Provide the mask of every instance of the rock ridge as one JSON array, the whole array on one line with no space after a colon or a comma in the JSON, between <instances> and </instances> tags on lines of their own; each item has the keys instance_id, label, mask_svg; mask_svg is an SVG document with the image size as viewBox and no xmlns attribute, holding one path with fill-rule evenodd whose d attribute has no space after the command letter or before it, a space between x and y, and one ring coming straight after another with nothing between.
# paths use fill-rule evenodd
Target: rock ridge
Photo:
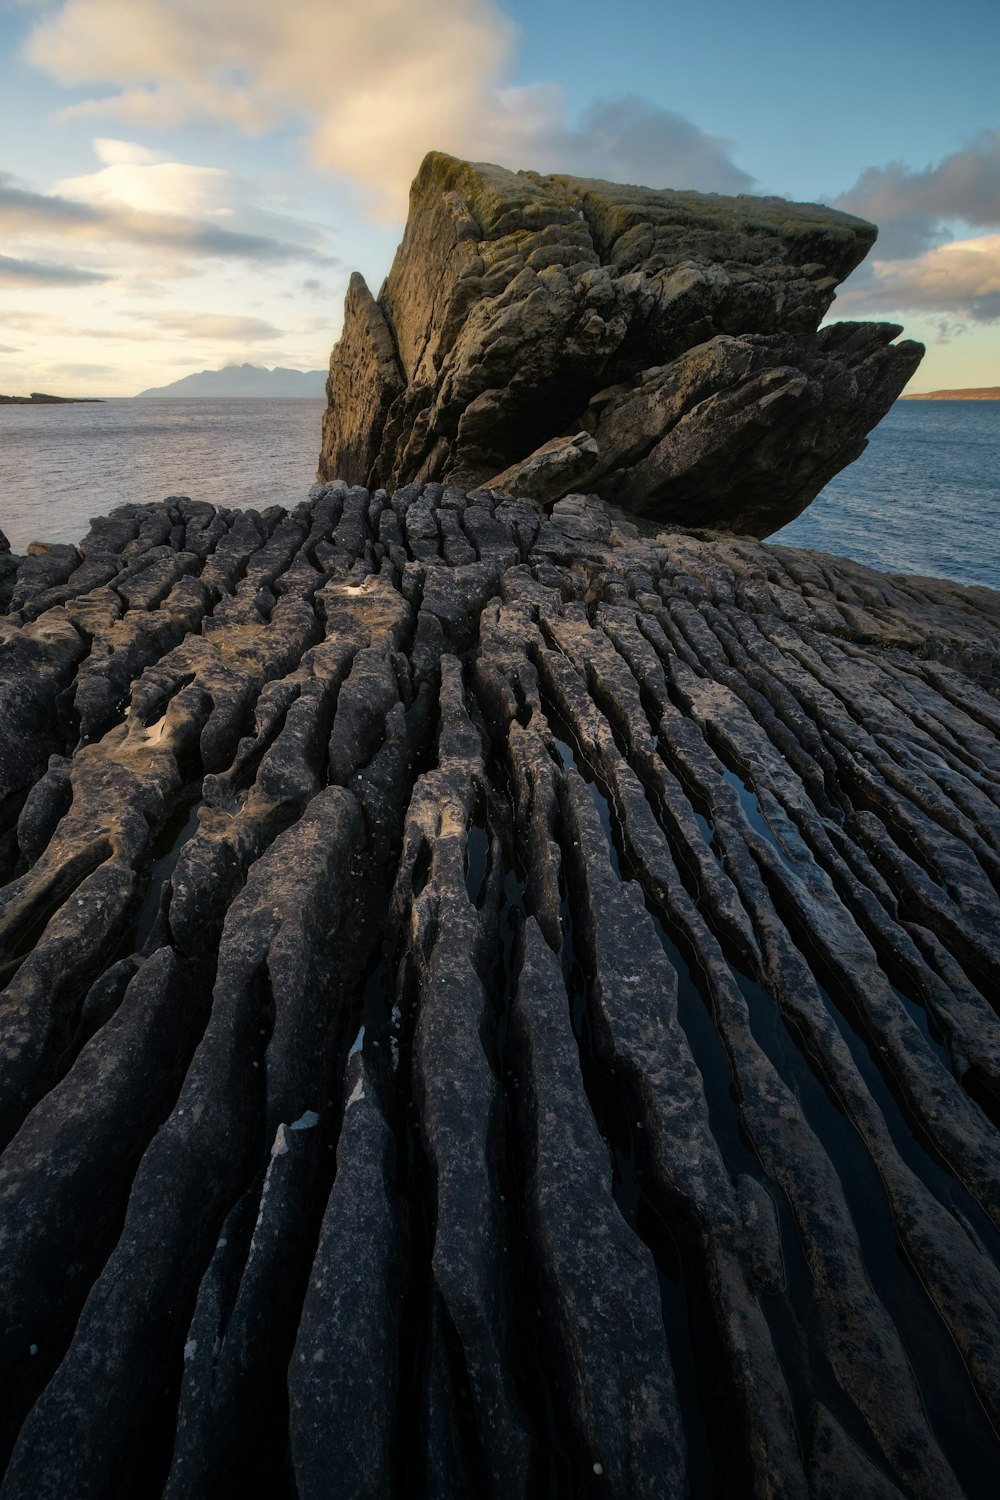
<instances>
[{"instance_id":1,"label":"rock ridge","mask_svg":"<svg viewBox=\"0 0 1000 1500\"><path fill-rule=\"evenodd\" d=\"M236 512L177 497L98 518L79 545L0 555L0 1436L1 1500L386 1496L715 1496L988 1500L1000 1462L1000 1029L995 986L1000 926L1000 595L936 580L888 576L823 554L663 529L582 494L553 503L426 482L389 494L333 482L295 506Z\"/></svg>"}]
</instances>

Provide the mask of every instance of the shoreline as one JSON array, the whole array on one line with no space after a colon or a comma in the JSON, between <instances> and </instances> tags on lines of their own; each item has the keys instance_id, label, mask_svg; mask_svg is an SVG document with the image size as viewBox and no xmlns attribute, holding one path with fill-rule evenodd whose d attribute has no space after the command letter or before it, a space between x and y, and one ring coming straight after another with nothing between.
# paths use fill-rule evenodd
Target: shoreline
<instances>
[{"instance_id":1,"label":"shoreline","mask_svg":"<svg viewBox=\"0 0 1000 1500\"><path fill-rule=\"evenodd\" d=\"M935 391L918 393L903 393L897 399L901 401L985 401L1000 400L1000 386L951 390L944 389Z\"/></svg>"},{"instance_id":2,"label":"shoreline","mask_svg":"<svg viewBox=\"0 0 1000 1500\"><path fill-rule=\"evenodd\" d=\"M14 405L23 406L41 406L79 404L102 404L106 398L70 398L40 393L32 393L26 397L6 395L0 395L0 406Z\"/></svg>"}]
</instances>

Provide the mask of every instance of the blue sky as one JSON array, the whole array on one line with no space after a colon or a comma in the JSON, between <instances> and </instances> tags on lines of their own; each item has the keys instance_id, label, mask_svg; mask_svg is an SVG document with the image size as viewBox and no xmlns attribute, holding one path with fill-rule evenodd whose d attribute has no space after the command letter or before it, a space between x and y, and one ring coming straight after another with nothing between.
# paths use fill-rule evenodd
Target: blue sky
<instances>
[{"instance_id":1,"label":"blue sky","mask_svg":"<svg viewBox=\"0 0 1000 1500\"><path fill-rule=\"evenodd\" d=\"M49 390L120 395L231 361L318 369L337 335L347 274L356 267L377 287L400 233L408 181L430 147L521 166L714 191L751 191L836 203L880 223L880 243L837 300L833 316L895 320L929 346L914 389L1000 383L1000 7L980 0L940 4L848 0L828 12L781 0L740 3L529 3L525 0L213 0L0 0L0 320L0 391Z\"/></svg>"}]
</instances>

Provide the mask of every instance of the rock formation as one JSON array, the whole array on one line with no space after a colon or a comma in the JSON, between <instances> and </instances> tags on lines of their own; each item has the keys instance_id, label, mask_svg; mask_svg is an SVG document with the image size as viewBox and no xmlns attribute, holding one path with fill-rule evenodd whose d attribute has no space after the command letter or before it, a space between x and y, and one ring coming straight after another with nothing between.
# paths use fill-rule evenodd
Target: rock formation
<instances>
[{"instance_id":1,"label":"rock formation","mask_svg":"<svg viewBox=\"0 0 1000 1500\"><path fill-rule=\"evenodd\" d=\"M432 152L414 181L405 236L377 301L359 274L350 279L342 338L332 353L319 476L392 490L414 481L501 488L548 502L575 491L593 492L634 514L664 522L765 537L798 515L834 474L863 452L868 434L920 363L922 345L892 342L901 329L889 324L838 324L816 331L841 281L859 264L875 240L875 226L832 209L774 199L663 191L472 164Z\"/></svg>"},{"instance_id":2,"label":"rock formation","mask_svg":"<svg viewBox=\"0 0 1000 1500\"><path fill-rule=\"evenodd\" d=\"M1000 1465L1000 1019L996 1010L1000 920L1000 596L931 580L886 577L838 558L655 530L589 498L537 502L428 483L386 493L335 483L294 508L237 513L177 499L99 519L79 546L0 556L0 1267L3 1500L362 1496L790 1497L937 1500L992 1495Z\"/></svg>"},{"instance_id":3,"label":"rock formation","mask_svg":"<svg viewBox=\"0 0 1000 1500\"><path fill-rule=\"evenodd\" d=\"M40 393L32 393L26 397L0 395L0 405L10 404L25 405L64 404L101 404L103 398L69 398Z\"/></svg>"}]
</instances>

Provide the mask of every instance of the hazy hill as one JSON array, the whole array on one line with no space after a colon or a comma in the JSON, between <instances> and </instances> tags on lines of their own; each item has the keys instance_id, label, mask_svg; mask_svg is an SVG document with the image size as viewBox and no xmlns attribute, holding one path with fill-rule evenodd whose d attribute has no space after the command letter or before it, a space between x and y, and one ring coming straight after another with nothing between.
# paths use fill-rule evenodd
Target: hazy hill
<instances>
[{"instance_id":1,"label":"hazy hill","mask_svg":"<svg viewBox=\"0 0 1000 1500\"><path fill-rule=\"evenodd\" d=\"M899 399L908 400L1000 400L1000 386L989 387L945 390L917 393L906 393Z\"/></svg>"},{"instance_id":2,"label":"hazy hill","mask_svg":"<svg viewBox=\"0 0 1000 1500\"><path fill-rule=\"evenodd\" d=\"M245 363L241 365L229 365L220 370L206 370L183 377L165 386L147 389L139 393L137 397L240 398L265 397L324 397L326 370L304 371L279 367L270 369Z\"/></svg>"}]
</instances>

